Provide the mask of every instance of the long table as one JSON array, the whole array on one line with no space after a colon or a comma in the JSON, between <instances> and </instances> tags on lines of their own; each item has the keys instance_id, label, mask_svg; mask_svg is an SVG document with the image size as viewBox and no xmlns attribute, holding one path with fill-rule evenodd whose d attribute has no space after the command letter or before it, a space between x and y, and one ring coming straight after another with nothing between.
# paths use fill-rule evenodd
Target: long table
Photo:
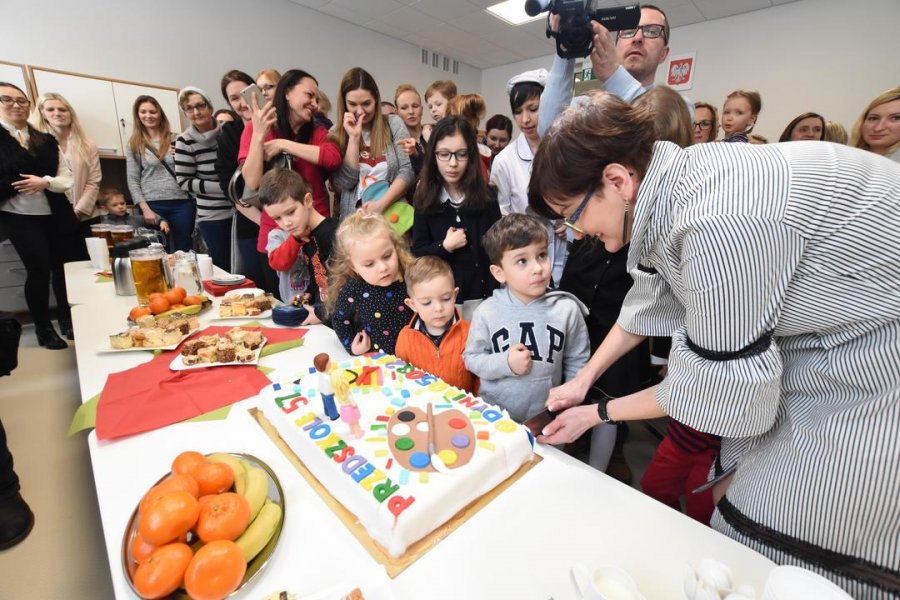
<instances>
[{"instance_id":1,"label":"long table","mask_svg":"<svg viewBox=\"0 0 900 600\"><path fill-rule=\"evenodd\" d=\"M336 597L327 593L360 584L374 597L403 599L436 598L567 600L579 598L570 570L577 561L590 567L613 563L629 571L647 600L680 598L686 563L711 556L731 566L737 583L749 583L760 593L774 562L551 447L536 447L543 460L395 579L388 580L379 566L311 488L247 412L257 404L252 397L233 405L226 420L182 423L115 441L99 441L93 431L87 437L112 578L117 598L135 598L122 572L122 538L130 515L145 491L168 469L173 457L183 450L245 452L266 461L279 476L287 501L284 528L279 546L265 570L235 596L239 599L257 599L283 589L319 600ZM118 297L110 283L95 283L94 271L87 262L66 265L67 284L80 296L72 310L82 402L101 392L107 375L149 361L150 353L97 354L110 334L122 330L135 297ZM260 364L277 369L272 379L295 377L307 371L314 354L325 351L340 361L348 356L331 330L320 324L310 327L302 346L263 358ZM200 316L202 326L215 322L216 307Z\"/></svg>"}]
</instances>

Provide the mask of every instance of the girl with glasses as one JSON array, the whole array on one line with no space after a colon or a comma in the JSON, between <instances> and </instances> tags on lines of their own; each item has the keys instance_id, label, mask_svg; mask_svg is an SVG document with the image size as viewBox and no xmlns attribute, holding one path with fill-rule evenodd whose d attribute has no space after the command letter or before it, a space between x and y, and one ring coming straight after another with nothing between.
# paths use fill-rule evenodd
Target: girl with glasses
<instances>
[{"instance_id":1,"label":"girl with glasses","mask_svg":"<svg viewBox=\"0 0 900 600\"><path fill-rule=\"evenodd\" d=\"M462 117L450 116L439 121L432 131L432 137L426 151L421 178L414 197L413 252L416 256L438 256L450 264L456 284L459 288L458 303L480 300L489 296L497 286L496 281L490 273L490 262L481 243L481 238L501 216L495 191L487 185L481 169L475 133L470 124Z\"/></svg>"}]
</instances>

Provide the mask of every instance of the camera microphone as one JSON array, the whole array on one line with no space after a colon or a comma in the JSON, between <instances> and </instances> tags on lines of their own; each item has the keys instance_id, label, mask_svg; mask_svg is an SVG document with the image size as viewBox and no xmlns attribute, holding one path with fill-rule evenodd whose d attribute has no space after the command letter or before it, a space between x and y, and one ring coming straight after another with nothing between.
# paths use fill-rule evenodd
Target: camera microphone
<instances>
[{"instance_id":1,"label":"camera microphone","mask_svg":"<svg viewBox=\"0 0 900 600\"><path fill-rule=\"evenodd\" d=\"M553 0L526 0L525 5L525 11L528 16L534 17L550 9Z\"/></svg>"}]
</instances>

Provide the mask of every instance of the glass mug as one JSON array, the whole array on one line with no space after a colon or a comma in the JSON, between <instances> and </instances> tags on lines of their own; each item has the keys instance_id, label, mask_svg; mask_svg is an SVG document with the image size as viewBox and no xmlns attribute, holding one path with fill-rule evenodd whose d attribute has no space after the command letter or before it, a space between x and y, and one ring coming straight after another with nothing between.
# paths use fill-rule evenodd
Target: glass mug
<instances>
[{"instance_id":1,"label":"glass mug","mask_svg":"<svg viewBox=\"0 0 900 600\"><path fill-rule=\"evenodd\" d=\"M112 246L120 242L130 240L134 238L134 227L127 225L110 225L110 234L112 242Z\"/></svg>"},{"instance_id":2,"label":"glass mug","mask_svg":"<svg viewBox=\"0 0 900 600\"><path fill-rule=\"evenodd\" d=\"M139 304L144 305L148 304L150 295L157 292L164 293L168 291L167 276L167 256L165 250L161 248L144 248L128 251L132 269L132 275Z\"/></svg>"},{"instance_id":3,"label":"glass mug","mask_svg":"<svg viewBox=\"0 0 900 600\"><path fill-rule=\"evenodd\" d=\"M184 288L188 295L198 295L202 290L201 281L197 257L193 252L188 252L184 253L179 251L174 255L173 274L174 284Z\"/></svg>"},{"instance_id":4,"label":"glass mug","mask_svg":"<svg viewBox=\"0 0 900 600\"><path fill-rule=\"evenodd\" d=\"M108 250L111 250L113 245L112 238L112 227L108 224L94 224L90 226L91 228L92 236L104 239L107 245Z\"/></svg>"}]
</instances>

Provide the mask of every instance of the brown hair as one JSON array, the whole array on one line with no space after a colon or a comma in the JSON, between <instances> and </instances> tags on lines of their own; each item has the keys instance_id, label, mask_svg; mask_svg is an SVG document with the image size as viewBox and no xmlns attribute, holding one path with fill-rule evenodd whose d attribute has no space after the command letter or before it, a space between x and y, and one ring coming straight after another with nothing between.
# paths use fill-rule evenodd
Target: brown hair
<instances>
[{"instance_id":1,"label":"brown hair","mask_svg":"<svg viewBox=\"0 0 900 600\"><path fill-rule=\"evenodd\" d=\"M174 136L171 130L169 121L159 102L154 97L147 95L139 95L134 102L132 114L134 125L132 134L129 140L129 148L136 159L140 160L143 155L145 149L150 149L162 163L165 159L166 155L169 151L171 142ZM150 135L140 120L139 115L139 107L145 103L150 103L158 110L160 117L159 125L160 133L160 143L158 148L154 148Z\"/></svg>"},{"instance_id":2,"label":"brown hair","mask_svg":"<svg viewBox=\"0 0 900 600\"><path fill-rule=\"evenodd\" d=\"M416 87L411 84L407 83L403 83L398 85L395 91L394 98L395 106L398 102L399 97L402 93L410 91L415 93L419 97L421 103L421 97Z\"/></svg>"},{"instance_id":3,"label":"brown hair","mask_svg":"<svg viewBox=\"0 0 900 600\"><path fill-rule=\"evenodd\" d=\"M643 178L652 157L655 136L652 116L644 109L631 106L608 92L594 91L589 94L591 102L586 105L567 109L553 124L543 138L534 159L528 194L530 207L539 215L556 220L561 216L544 201L546 197L557 198L582 195L590 189L601 190L603 170L612 163L622 164L634 169L638 178Z\"/></svg>"},{"instance_id":4,"label":"brown hair","mask_svg":"<svg viewBox=\"0 0 900 600\"><path fill-rule=\"evenodd\" d=\"M748 101L752 115L757 118L761 111L762 103L760 94L755 90L739 89L733 91L726 96L726 100L734 98L743 98ZM753 130L756 124L756 119L754 119L749 128L742 132L740 132L749 135Z\"/></svg>"},{"instance_id":5,"label":"brown hair","mask_svg":"<svg viewBox=\"0 0 900 600\"><path fill-rule=\"evenodd\" d=\"M432 94L439 93L449 100L451 100L457 96L457 85L451 80L438 80L430 84L426 90L424 96L426 103Z\"/></svg>"},{"instance_id":6,"label":"brown hair","mask_svg":"<svg viewBox=\"0 0 900 600\"><path fill-rule=\"evenodd\" d=\"M824 140L827 141L847 145L849 137L847 131L841 123L834 121L825 121L825 127Z\"/></svg>"},{"instance_id":7,"label":"brown hair","mask_svg":"<svg viewBox=\"0 0 900 600\"><path fill-rule=\"evenodd\" d=\"M316 355L313 360L314 366L317 372L324 372L327 366L330 361L330 356L326 353L323 352Z\"/></svg>"},{"instance_id":8,"label":"brown hair","mask_svg":"<svg viewBox=\"0 0 900 600\"><path fill-rule=\"evenodd\" d=\"M380 156L386 153L388 148L392 145L392 135L388 118L380 112L381 100L379 89L373 77L367 71L360 67L354 67L347 71L342 78L339 89L336 124L336 138L342 153L345 154L349 136L343 126L344 118L346 111L346 97L351 91L360 90L367 90L373 96L375 105L375 113L371 124L370 139L370 151L373 156Z\"/></svg>"},{"instance_id":9,"label":"brown hair","mask_svg":"<svg viewBox=\"0 0 900 600\"><path fill-rule=\"evenodd\" d=\"M480 122L486 114L486 105L484 99L480 94L468 94L458 95L450 101L447 114L449 116L460 116L469 123L474 131L478 131Z\"/></svg>"},{"instance_id":10,"label":"brown hair","mask_svg":"<svg viewBox=\"0 0 900 600\"><path fill-rule=\"evenodd\" d=\"M648 111L653 121L656 140L670 141L684 148L693 143L693 125L690 112L682 96L677 92L666 86L661 85L653 88L635 100L632 105Z\"/></svg>"},{"instance_id":11,"label":"brown hair","mask_svg":"<svg viewBox=\"0 0 900 600\"><path fill-rule=\"evenodd\" d=\"M405 277L408 295L412 297L414 286L430 281L437 277L444 276L449 277L451 281L455 284L453 271L448 263L442 259L436 256L423 256L413 260L405 272Z\"/></svg>"},{"instance_id":12,"label":"brown hair","mask_svg":"<svg viewBox=\"0 0 900 600\"><path fill-rule=\"evenodd\" d=\"M880 105L893 101L900 100L900 86L890 89L880 94L872 100L854 124L850 143L849 146L871 151L870 147L864 140L862 134L862 125L871 110ZM889 148L887 154L891 154L900 147L900 141L898 143Z\"/></svg>"},{"instance_id":13,"label":"brown hair","mask_svg":"<svg viewBox=\"0 0 900 600\"><path fill-rule=\"evenodd\" d=\"M799 123L801 121L808 118L816 118L820 120L822 124L822 133L819 139L824 141L825 133L825 120L820 114L812 112L806 112L794 118L786 127L782 133L778 141L781 142L785 142L790 141L793 130Z\"/></svg>"},{"instance_id":14,"label":"brown hair","mask_svg":"<svg viewBox=\"0 0 900 600\"><path fill-rule=\"evenodd\" d=\"M752 144L769 144L768 138L764 136L757 134L748 134L748 142Z\"/></svg>"},{"instance_id":15,"label":"brown hair","mask_svg":"<svg viewBox=\"0 0 900 600\"><path fill-rule=\"evenodd\" d=\"M300 174L290 169L280 168L267 171L260 180L258 194L262 206L267 206L279 203L290 197L302 204L306 196L310 191L310 187Z\"/></svg>"},{"instance_id":16,"label":"brown hair","mask_svg":"<svg viewBox=\"0 0 900 600\"><path fill-rule=\"evenodd\" d=\"M233 82L238 81L248 86L256 82L246 73L242 71L234 69L227 72L222 78L220 84L220 89L223 97L228 101L228 97L226 91L226 87Z\"/></svg>"},{"instance_id":17,"label":"brown hair","mask_svg":"<svg viewBox=\"0 0 900 600\"><path fill-rule=\"evenodd\" d=\"M546 226L532 216L521 213L510 213L493 224L488 230L482 239L482 243L491 264L500 266L504 252L525 247L534 243L549 243L549 239Z\"/></svg>"},{"instance_id":18,"label":"brown hair","mask_svg":"<svg viewBox=\"0 0 900 600\"><path fill-rule=\"evenodd\" d=\"M114 197L119 196L125 197L123 191L116 187L110 186L101 188L98 194L97 199L97 204L104 206Z\"/></svg>"},{"instance_id":19,"label":"brown hair","mask_svg":"<svg viewBox=\"0 0 900 600\"><path fill-rule=\"evenodd\" d=\"M282 75L279 71L275 69L270 68L268 69L264 69L258 72L254 78L254 82L258 81L260 77L265 76L272 80L275 85L280 81Z\"/></svg>"},{"instance_id":20,"label":"brown hair","mask_svg":"<svg viewBox=\"0 0 900 600\"><path fill-rule=\"evenodd\" d=\"M718 117L718 112L716 107L706 102L701 101L694 103L695 111L695 118L697 109L704 108L710 111L712 115L712 122L707 139L708 142L714 141L718 131L719 126ZM692 132L693 130L693 121L692 123Z\"/></svg>"},{"instance_id":21,"label":"brown hair","mask_svg":"<svg viewBox=\"0 0 900 600\"><path fill-rule=\"evenodd\" d=\"M359 209L341 222L336 232L331 256L327 266L329 281L326 307L328 314L333 311L341 289L352 279L361 280L360 276L354 271L349 255L350 246L360 238L381 234L387 236L391 241L398 256L400 274L403 278L413 258L406 243L382 214L369 212Z\"/></svg>"},{"instance_id":22,"label":"brown hair","mask_svg":"<svg viewBox=\"0 0 900 600\"><path fill-rule=\"evenodd\" d=\"M331 112L332 106L330 99L327 95L323 90L319 89L318 98L318 102L319 112L327 116Z\"/></svg>"}]
</instances>

